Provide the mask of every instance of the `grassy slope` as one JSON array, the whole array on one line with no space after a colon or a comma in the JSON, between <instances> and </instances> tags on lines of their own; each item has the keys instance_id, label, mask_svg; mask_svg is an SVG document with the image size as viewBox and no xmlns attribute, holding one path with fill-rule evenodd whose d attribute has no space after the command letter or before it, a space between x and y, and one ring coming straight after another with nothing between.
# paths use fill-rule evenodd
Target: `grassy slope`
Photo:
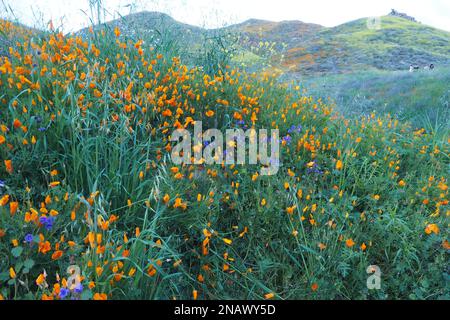
<instances>
[{"instance_id":1,"label":"grassy slope","mask_svg":"<svg viewBox=\"0 0 450 320\"><path fill-rule=\"evenodd\" d=\"M428 65L432 63L439 65L448 65L450 61L450 33L400 18L386 16L381 18L381 30L374 30L367 28L367 19L360 19L336 27L323 30L300 46L301 50L290 48L286 57L285 66L290 67L290 70L303 74L326 73L339 73L370 69L399 70L408 68L410 64ZM305 55L312 55L312 59L305 59Z\"/></svg>"},{"instance_id":2,"label":"grassy slope","mask_svg":"<svg viewBox=\"0 0 450 320\"><path fill-rule=\"evenodd\" d=\"M2 19L0 17L0 56L9 56L9 47L14 46L15 44L15 40L24 37L38 36L43 33L40 30L26 26L17 22L12 22L8 20Z\"/></svg>"},{"instance_id":3,"label":"grassy slope","mask_svg":"<svg viewBox=\"0 0 450 320\"><path fill-rule=\"evenodd\" d=\"M417 126L435 127L436 123L447 126L450 121L449 105L450 95L450 68L439 68L433 71L423 71L412 73L405 71L370 71L340 75L334 75L302 79L302 83L312 95L325 99L329 98L333 99L341 111L348 115L357 116L375 111L382 113L396 114L401 120L411 120Z\"/></svg>"}]
</instances>

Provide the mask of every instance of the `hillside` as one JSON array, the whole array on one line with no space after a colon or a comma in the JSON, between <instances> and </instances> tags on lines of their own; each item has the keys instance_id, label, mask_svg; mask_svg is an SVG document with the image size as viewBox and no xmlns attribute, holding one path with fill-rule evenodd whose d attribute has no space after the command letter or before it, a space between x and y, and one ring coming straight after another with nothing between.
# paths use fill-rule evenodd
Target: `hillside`
<instances>
[{"instance_id":1,"label":"hillside","mask_svg":"<svg viewBox=\"0 0 450 320\"><path fill-rule=\"evenodd\" d=\"M249 43L246 45L256 45L260 42L265 42L276 43L278 48L283 48L283 46L289 46L293 44L301 43L313 37L316 33L325 29L324 27L316 24L306 23L299 21L285 21L277 22L253 19L251 19L242 23L230 26L224 29L242 33L248 37Z\"/></svg>"},{"instance_id":2,"label":"hillside","mask_svg":"<svg viewBox=\"0 0 450 320\"><path fill-rule=\"evenodd\" d=\"M105 26L112 29L116 27L120 28L121 32L125 35L131 38L143 38L150 41L149 45L156 45L161 41L164 36L168 37L173 35L177 37L177 40L184 42L190 41L195 43L199 41L201 34L205 32L205 29L198 27L182 23L177 21L165 13L157 12L150 12L144 11L137 13L131 14L95 27L95 29L100 29ZM85 35L90 31L87 29L83 29L75 33Z\"/></svg>"},{"instance_id":3,"label":"hillside","mask_svg":"<svg viewBox=\"0 0 450 320\"><path fill-rule=\"evenodd\" d=\"M0 19L0 56L9 56L9 47L14 46L16 41L21 38L26 38L42 33L40 30L26 26L20 23L16 22L9 21L4 19Z\"/></svg>"},{"instance_id":4,"label":"hillside","mask_svg":"<svg viewBox=\"0 0 450 320\"><path fill-rule=\"evenodd\" d=\"M219 29L206 29L178 22L166 14L154 12L135 13L105 24L109 27L120 27L126 35L133 37L137 34L143 35L156 45L161 44L163 40L176 38L179 45L190 53L201 47L206 39L231 34L239 35L239 52L245 61L250 57L259 63L258 58L266 59L270 56L272 65L293 76L300 75L312 75L345 73L367 69L390 70L406 70L412 64L425 66L433 63L438 66L450 65L450 32L439 30L405 18L390 15L382 17L379 30L368 28L366 17L331 28L327 28L316 24L304 23L300 21L288 21L276 22L253 19L234 25ZM254 49L262 44L271 44L267 47Z\"/></svg>"},{"instance_id":5,"label":"hillside","mask_svg":"<svg viewBox=\"0 0 450 320\"><path fill-rule=\"evenodd\" d=\"M367 25L367 19L360 19L332 28L324 29L302 43L294 44L287 48L286 60L282 64L292 72L297 72L303 74L321 74L349 72L357 70L373 69L386 70L406 70L412 64L423 66L433 63L437 65L450 65L450 33L401 18L389 16L381 17L381 30L369 29Z\"/></svg>"}]
</instances>

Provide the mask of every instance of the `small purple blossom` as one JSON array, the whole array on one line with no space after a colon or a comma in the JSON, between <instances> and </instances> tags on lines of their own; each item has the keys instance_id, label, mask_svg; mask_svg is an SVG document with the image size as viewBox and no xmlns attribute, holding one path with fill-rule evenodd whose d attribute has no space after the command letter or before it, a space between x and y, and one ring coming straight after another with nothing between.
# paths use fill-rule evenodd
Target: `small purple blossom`
<instances>
[{"instance_id":1,"label":"small purple blossom","mask_svg":"<svg viewBox=\"0 0 450 320\"><path fill-rule=\"evenodd\" d=\"M288 136L283 137L282 140L284 142L288 144L290 144L292 140L292 137L288 135Z\"/></svg>"},{"instance_id":2,"label":"small purple blossom","mask_svg":"<svg viewBox=\"0 0 450 320\"><path fill-rule=\"evenodd\" d=\"M61 299L65 299L70 293L69 289L65 288L61 288L60 291L59 296Z\"/></svg>"},{"instance_id":3,"label":"small purple blossom","mask_svg":"<svg viewBox=\"0 0 450 320\"><path fill-rule=\"evenodd\" d=\"M76 285L74 289L74 292L78 294L81 293L82 293L83 289L83 285L80 283Z\"/></svg>"},{"instance_id":4,"label":"small purple blossom","mask_svg":"<svg viewBox=\"0 0 450 320\"><path fill-rule=\"evenodd\" d=\"M300 133L302 130L302 126L300 125L297 126L293 125L288 129L288 133L292 133L295 132Z\"/></svg>"},{"instance_id":5,"label":"small purple blossom","mask_svg":"<svg viewBox=\"0 0 450 320\"><path fill-rule=\"evenodd\" d=\"M27 234L25 237L25 242L29 243L30 244L33 242L34 238L35 237L31 234Z\"/></svg>"},{"instance_id":6,"label":"small purple blossom","mask_svg":"<svg viewBox=\"0 0 450 320\"><path fill-rule=\"evenodd\" d=\"M55 219L54 217L47 217L43 216L39 218L39 221L48 231L52 229Z\"/></svg>"},{"instance_id":7,"label":"small purple blossom","mask_svg":"<svg viewBox=\"0 0 450 320\"><path fill-rule=\"evenodd\" d=\"M314 162L312 166L307 169L307 173L309 174L313 174L322 175L323 173L323 171L319 169L318 164Z\"/></svg>"}]
</instances>

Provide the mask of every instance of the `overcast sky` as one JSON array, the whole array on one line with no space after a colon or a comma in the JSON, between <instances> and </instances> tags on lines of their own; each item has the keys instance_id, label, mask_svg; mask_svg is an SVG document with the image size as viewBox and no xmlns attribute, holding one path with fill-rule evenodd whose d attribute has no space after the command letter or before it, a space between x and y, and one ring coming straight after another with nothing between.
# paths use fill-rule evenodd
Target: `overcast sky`
<instances>
[{"instance_id":1,"label":"overcast sky","mask_svg":"<svg viewBox=\"0 0 450 320\"><path fill-rule=\"evenodd\" d=\"M299 20L331 27L357 18L385 15L393 8L399 11L407 13L423 23L445 30L450 31L450 0L302 0L100 0L111 14L107 19L130 13L145 10L166 12L179 21L209 28L218 27L233 23L241 22L250 18L278 21L285 20ZM36 21L48 21L52 19L55 25L60 26L62 20L64 32L75 31L89 24L89 20L84 11L89 15L89 0L3 0L4 3L12 8L17 18L28 25L36 25ZM7 15L0 0L0 15Z\"/></svg>"}]
</instances>

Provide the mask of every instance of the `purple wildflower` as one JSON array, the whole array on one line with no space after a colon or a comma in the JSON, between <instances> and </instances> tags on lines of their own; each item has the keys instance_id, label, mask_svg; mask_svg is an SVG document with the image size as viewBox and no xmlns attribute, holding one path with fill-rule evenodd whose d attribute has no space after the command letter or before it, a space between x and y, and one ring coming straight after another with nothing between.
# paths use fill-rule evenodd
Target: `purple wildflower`
<instances>
[{"instance_id":1,"label":"purple wildflower","mask_svg":"<svg viewBox=\"0 0 450 320\"><path fill-rule=\"evenodd\" d=\"M35 237L31 234L27 234L25 237L25 242L29 243L29 244L33 242L34 238Z\"/></svg>"},{"instance_id":2,"label":"purple wildflower","mask_svg":"<svg viewBox=\"0 0 450 320\"><path fill-rule=\"evenodd\" d=\"M69 289L65 288L61 288L60 290L59 297L62 299L66 298L70 293Z\"/></svg>"}]
</instances>

